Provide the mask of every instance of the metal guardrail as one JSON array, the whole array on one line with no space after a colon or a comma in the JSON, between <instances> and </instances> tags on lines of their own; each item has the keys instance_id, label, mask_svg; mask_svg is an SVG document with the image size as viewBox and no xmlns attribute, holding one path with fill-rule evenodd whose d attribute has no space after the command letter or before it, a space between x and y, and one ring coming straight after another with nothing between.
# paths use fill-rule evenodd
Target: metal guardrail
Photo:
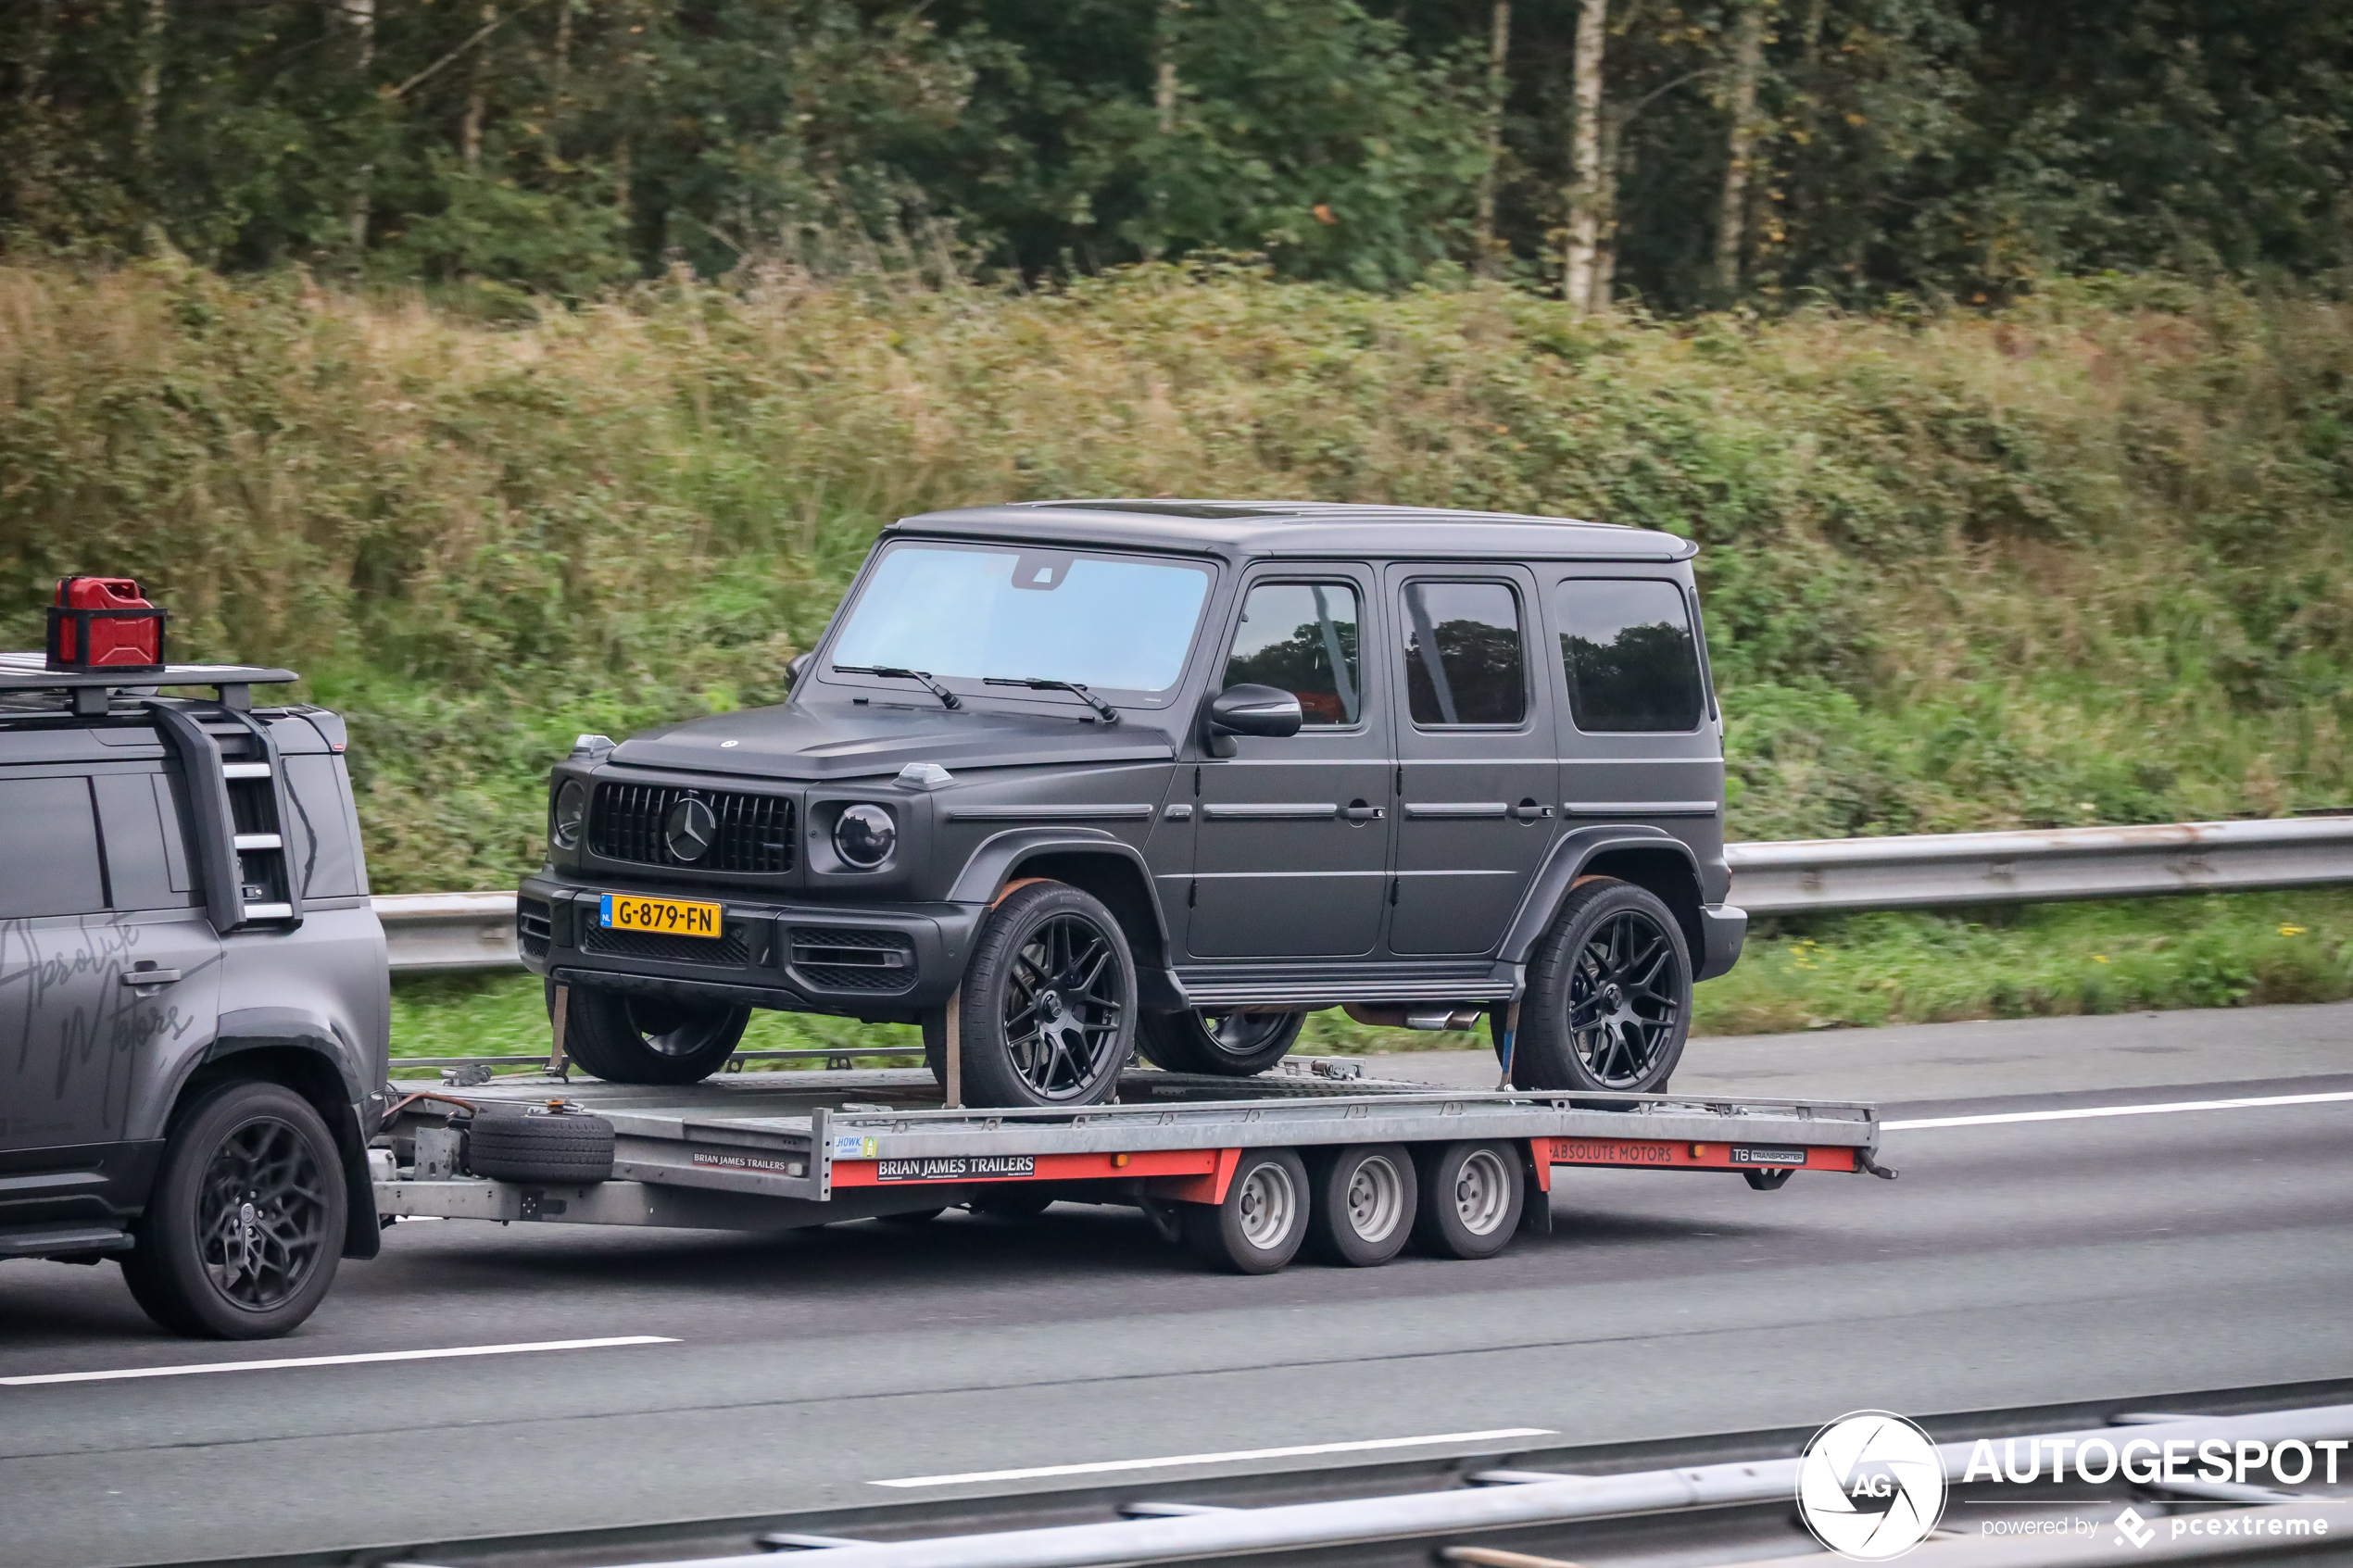
<instances>
[{"instance_id":1,"label":"metal guardrail","mask_svg":"<svg viewBox=\"0 0 2353 1568\"><path fill-rule=\"evenodd\" d=\"M1505 1531L1793 1500L1800 1461L1792 1457L1598 1476L1494 1470L1472 1476L1471 1487L1254 1508L1162 1506L1120 1521L880 1542L849 1537L777 1537L763 1545L821 1550L826 1568L1122 1568L1340 1550L1404 1542L1428 1543L1443 1560L1477 1562L1506 1555L1467 1550L1456 1542ZM2353 1406L2336 1405L2231 1417L2120 1417L2134 1437L2153 1444L2259 1441L2267 1446L2353 1436ZM2294 1543L2309 1549L2325 1541L2341 1554L2353 1532L2353 1501L2242 1486L2227 1502L2296 1503L2298 1514L2324 1523L2325 1535ZM2014 1438L2028 1453L2073 1451L2087 1440L2119 1441L2115 1425ZM2133 1551L2104 1552L2094 1551L1994 1553L2002 1564L2068 1562L2078 1568L2137 1556ZM759 1568L776 1560L764 1553L639 1562L629 1568ZM1963 1480L1976 1445L1963 1440L1936 1448L1948 1484ZM1968 1541L1925 1546L1923 1557L1975 1567L1987 1554ZM2219 1532L2159 1558L2233 1555ZM1513 1555L1519 1563L1549 1561Z\"/></svg>"},{"instance_id":2,"label":"metal guardrail","mask_svg":"<svg viewBox=\"0 0 2353 1568\"><path fill-rule=\"evenodd\" d=\"M1733 876L1731 901L1755 915L1890 909L2271 888L2353 882L2353 815L2271 820L1736 844L1726 847ZM390 942L392 969L398 972L459 971L517 967L512 893L387 895L373 900Z\"/></svg>"},{"instance_id":3,"label":"metal guardrail","mask_svg":"<svg viewBox=\"0 0 2353 1568\"><path fill-rule=\"evenodd\" d=\"M1738 844L1726 847L1733 875L1731 901L1754 914L1901 909L2273 888L2353 881L2353 815L2267 820Z\"/></svg>"}]
</instances>

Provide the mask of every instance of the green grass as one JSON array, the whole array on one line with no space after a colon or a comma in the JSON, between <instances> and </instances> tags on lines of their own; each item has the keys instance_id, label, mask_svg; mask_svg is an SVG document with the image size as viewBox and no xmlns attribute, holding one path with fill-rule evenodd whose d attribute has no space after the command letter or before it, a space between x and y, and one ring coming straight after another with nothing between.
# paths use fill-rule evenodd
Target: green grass
<instances>
[{"instance_id":1,"label":"green grass","mask_svg":"<svg viewBox=\"0 0 2353 1568\"><path fill-rule=\"evenodd\" d=\"M2353 890L2325 890L2023 907L1963 914L1885 913L1824 918L1757 931L1733 972L1697 989L1695 1032L1705 1035L1775 1033L1818 1028L2334 1000L2353 997ZM394 1050L400 1057L544 1053L549 1035L538 980L504 974L486 978L420 977L394 986ZM911 1054L887 1064L918 1064L921 1040L912 1026L866 1026L848 1020L761 1012L745 1036L745 1049L820 1048L905 1043ZM1368 1029L1332 1010L1310 1017L1299 1050L1309 1055L1482 1047L1486 1034Z\"/></svg>"}]
</instances>

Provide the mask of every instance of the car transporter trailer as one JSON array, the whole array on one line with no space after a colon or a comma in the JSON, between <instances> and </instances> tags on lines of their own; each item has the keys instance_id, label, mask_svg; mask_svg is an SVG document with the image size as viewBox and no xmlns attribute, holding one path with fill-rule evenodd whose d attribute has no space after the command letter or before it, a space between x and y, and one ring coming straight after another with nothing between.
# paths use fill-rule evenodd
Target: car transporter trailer
<instances>
[{"instance_id":1,"label":"car transporter trailer","mask_svg":"<svg viewBox=\"0 0 2353 1568\"><path fill-rule=\"evenodd\" d=\"M560 1066L479 1082L481 1067L449 1072L398 1101L372 1154L379 1216L774 1231L872 1217L927 1218L952 1205L1018 1216L1060 1200L1133 1206L1214 1263L1250 1273L1281 1269L1304 1245L1329 1262L1382 1263L1411 1237L1425 1253L1463 1258L1492 1256L1520 1230L1549 1231L1550 1207L1525 1195L1550 1192L1556 1165L1735 1173L1768 1191L1800 1170L1894 1174L1876 1163L1878 1117L1866 1104L1538 1090L1468 1091L1362 1077L1358 1062L1297 1058L1273 1073L1244 1080L1131 1069L1114 1103L1068 1110L944 1109L937 1084L923 1070L725 1073L689 1086L640 1086L568 1078Z\"/></svg>"}]
</instances>

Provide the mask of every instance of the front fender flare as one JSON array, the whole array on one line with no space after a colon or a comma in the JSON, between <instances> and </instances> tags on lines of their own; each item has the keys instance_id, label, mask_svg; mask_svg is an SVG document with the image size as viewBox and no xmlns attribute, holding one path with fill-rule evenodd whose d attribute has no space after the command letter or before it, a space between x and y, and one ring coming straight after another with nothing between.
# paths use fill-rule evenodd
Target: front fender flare
<instances>
[{"instance_id":1,"label":"front fender flare","mask_svg":"<svg viewBox=\"0 0 2353 1568\"><path fill-rule=\"evenodd\" d=\"M1023 862L1047 853L1077 852L1121 859L1132 866L1140 880L1163 953L1174 951L1151 872L1140 851L1104 829L1075 828L1015 828L991 835L975 849L947 897L953 902L986 905L991 902L1008 879Z\"/></svg>"},{"instance_id":2,"label":"front fender flare","mask_svg":"<svg viewBox=\"0 0 2353 1568\"><path fill-rule=\"evenodd\" d=\"M1675 851L1691 866L1694 888L1700 887L1698 860L1688 845L1658 827L1640 824L1596 824L1574 829L1562 836L1531 883L1511 922L1499 958L1514 964L1525 962L1531 948L1550 925L1554 911L1586 865L1597 854L1620 847Z\"/></svg>"}]
</instances>

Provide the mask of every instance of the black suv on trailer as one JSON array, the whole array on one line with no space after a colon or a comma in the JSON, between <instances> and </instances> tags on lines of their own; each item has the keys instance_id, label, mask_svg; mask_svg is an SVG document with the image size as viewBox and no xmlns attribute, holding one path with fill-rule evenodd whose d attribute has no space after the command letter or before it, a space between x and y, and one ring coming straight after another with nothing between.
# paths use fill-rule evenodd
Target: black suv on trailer
<instances>
[{"instance_id":1,"label":"black suv on trailer","mask_svg":"<svg viewBox=\"0 0 2353 1568\"><path fill-rule=\"evenodd\" d=\"M782 707L696 720L620 743L587 735L551 775L548 866L522 885L517 922L525 961L561 989L567 1054L595 1074L630 1082L690 1082L726 1061L754 1006L924 1024L934 1067L975 1105L1083 1105L1109 1097L1134 1047L1168 1070L1249 1075L1281 1059L1308 1011L1339 1005L1367 1022L1465 1028L1483 1010L1520 1086L1649 1091L1667 1083L1688 1031L1692 984L1732 966L1746 918L1723 901L1721 722L1711 697L1687 540L1566 520L1339 504L1110 501L992 506L912 517L886 529Z\"/></svg>"},{"instance_id":2,"label":"black suv on trailer","mask_svg":"<svg viewBox=\"0 0 2353 1568\"><path fill-rule=\"evenodd\" d=\"M238 1339L283 1334L303 1321L327 1291L340 1257L374 1257L380 1239L365 1147L386 1109L388 987L384 935L370 902L339 717L317 708L253 709L252 687L296 679L285 670L214 666L61 672L37 654L0 654L0 1256L94 1263L116 1256L137 1302L164 1328ZM209 686L214 696L155 695Z\"/></svg>"}]
</instances>

